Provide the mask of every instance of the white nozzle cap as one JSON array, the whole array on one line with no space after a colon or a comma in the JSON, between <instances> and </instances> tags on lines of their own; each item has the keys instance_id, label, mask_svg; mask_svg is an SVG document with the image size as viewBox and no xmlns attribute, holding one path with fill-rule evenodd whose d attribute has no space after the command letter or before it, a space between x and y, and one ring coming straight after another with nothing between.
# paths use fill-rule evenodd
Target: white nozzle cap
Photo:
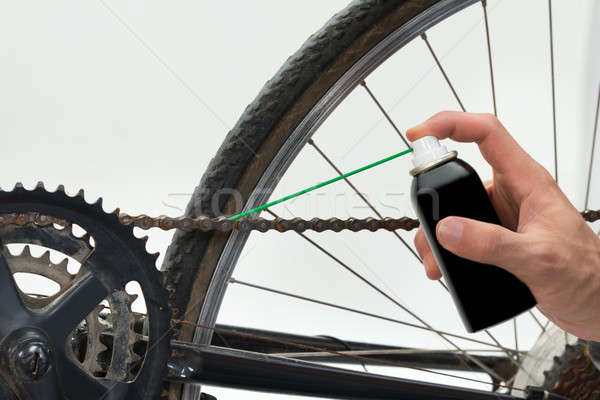
<instances>
[{"instance_id":1,"label":"white nozzle cap","mask_svg":"<svg viewBox=\"0 0 600 400\"><path fill-rule=\"evenodd\" d=\"M426 164L439 159L449 153L446 146L441 145L438 139L433 136L425 136L412 142L413 153L412 154L412 162L415 168L418 168Z\"/></svg>"}]
</instances>

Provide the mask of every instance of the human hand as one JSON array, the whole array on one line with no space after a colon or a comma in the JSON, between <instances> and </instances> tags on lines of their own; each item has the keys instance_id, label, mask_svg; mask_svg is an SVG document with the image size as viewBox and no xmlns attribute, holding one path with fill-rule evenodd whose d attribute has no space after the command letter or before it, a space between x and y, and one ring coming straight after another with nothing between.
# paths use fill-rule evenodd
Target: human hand
<instances>
[{"instance_id":1,"label":"human hand","mask_svg":"<svg viewBox=\"0 0 600 400\"><path fill-rule=\"evenodd\" d=\"M589 340L600 340L600 240L569 201L548 172L521 148L497 119L491 115L456 112L441 112L405 133L411 142L424 136L435 136L440 139L448 138L460 142L476 142L485 160L493 167L493 181L486 185L490 198L503 226L457 217L446 217L437 224L436 236L442 246L457 255L474 261L498 266L514 274L530 288L538 303L539 310L558 326L578 337ZM440 279L441 274L423 232L420 228L415 237L415 245L424 262L427 275L430 279Z\"/></svg>"}]
</instances>

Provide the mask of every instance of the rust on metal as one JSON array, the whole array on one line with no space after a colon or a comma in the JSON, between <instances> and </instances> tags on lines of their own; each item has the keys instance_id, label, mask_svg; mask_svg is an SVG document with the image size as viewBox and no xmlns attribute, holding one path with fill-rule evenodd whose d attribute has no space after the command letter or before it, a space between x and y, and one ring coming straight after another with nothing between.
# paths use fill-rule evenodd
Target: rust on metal
<instances>
[{"instance_id":1,"label":"rust on metal","mask_svg":"<svg viewBox=\"0 0 600 400\"><path fill-rule=\"evenodd\" d=\"M301 232L308 230L319 232L330 231L339 232L345 230L356 232L366 230L373 232L380 230L394 231L399 230L410 231L419 227L419 221L410 217L392 218L366 218L362 219L352 218L345 219L333 218L326 219L316 218L309 220L298 218L289 219L277 218L270 219L251 217L243 218L232 222L225 216L213 217L201 216L196 218L186 217L170 217L163 215L154 218L144 214L133 216L120 212L117 208L115 212L122 224L148 230L154 228L165 230L179 229L185 231L194 231L198 230L204 232L218 231L227 232L235 230L245 232L255 231L264 232L274 230L280 232L286 232L290 231ZM56 224L64 227L70 225L67 221L53 216L33 212L29 213L15 213L0 215L0 227L8 225L16 225L21 226L32 223L42 226ZM600 219L600 210L586 210L580 213L584 220L588 222L593 222Z\"/></svg>"}]
</instances>

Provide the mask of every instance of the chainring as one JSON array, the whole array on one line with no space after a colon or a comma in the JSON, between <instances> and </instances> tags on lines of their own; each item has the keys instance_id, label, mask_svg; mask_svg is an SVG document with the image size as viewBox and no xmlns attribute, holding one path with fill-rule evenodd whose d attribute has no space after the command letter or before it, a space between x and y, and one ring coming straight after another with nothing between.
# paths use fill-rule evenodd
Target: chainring
<instances>
[{"instance_id":1,"label":"chainring","mask_svg":"<svg viewBox=\"0 0 600 400\"><path fill-rule=\"evenodd\" d=\"M132 227L123 226L118 219L118 210L111 214L103 212L101 199L92 205L86 202L81 191L74 197L68 196L61 185L55 192L47 192L39 183L32 191L18 185L10 192L0 190L0 216L15 213L37 213L65 220L64 226L33 224L0 224L0 240L3 244L20 243L36 244L57 251L78 261L82 266L78 275L70 275L66 269L66 262L55 264L50 261L48 253L34 258L27 247L20 255L13 256L2 246L4 260L11 273L24 272L43 276L59 284L59 292L49 297L32 296L20 293L22 301L28 308L42 312L59 300L83 281L80 275L91 275L105 288L109 312L101 315L102 305L93 307L71 336L71 342L78 331L84 331L85 349L80 357L75 354L78 349L68 345L56 347L65 350L66 356L84 370L87 377L101 384L101 389L93 393L79 392L80 383L63 373L60 377L63 396L70 398L145 399L159 397L169 351L169 311L166 291L162 286L159 272L155 268L156 257L146 253L144 240L135 238ZM133 350L134 344L142 339L142 332L134 328L134 321L140 318L130 310L134 297L126 293L125 285L133 280L139 283L146 302L147 314L144 333L148 343L140 355L140 349ZM71 229L72 224L77 224L87 232L83 237L74 236ZM18 382L10 384L14 392L24 393ZM111 342L109 347L100 340L104 332ZM16 380L10 374L5 380ZM85 291L77 294L86 297Z\"/></svg>"},{"instance_id":2,"label":"chainring","mask_svg":"<svg viewBox=\"0 0 600 400\"><path fill-rule=\"evenodd\" d=\"M112 320L118 320L117 326L132 326L139 318L137 314L132 311L131 306L138 296L129 294L123 290L112 294L107 298L108 306L100 305L87 316L84 322L77 328L72 337L72 358L81 362L83 369L95 376L117 379L124 377L135 379L134 367L141 359L133 347L137 344L143 342L143 334L133 329L114 331ZM45 296L33 293L21 293L21 297L26 306L33 310L39 310L48 305L55 299L59 297L77 281L77 275L70 274L67 269L68 259L64 258L60 263L54 263L50 258L50 251L48 250L38 257L32 255L29 245L26 245L20 254L4 253L7 263L12 274L25 273L43 277L59 285L59 290L50 296ZM110 363L114 353L126 354L128 359L127 363ZM0 230L0 235L5 245L16 243L9 233ZM82 248L87 247L85 237L79 239L73 235L70 226L62 229L71 236L73 240L81 242ZM109 336L112 340L109 346L102 341L102 336ZM53 235L58 235L57 228L50 226ZM126 342L128 346L117 346ZM33 239L37 236L30 236L29 240Z\"/></svg>"}]
</instances>

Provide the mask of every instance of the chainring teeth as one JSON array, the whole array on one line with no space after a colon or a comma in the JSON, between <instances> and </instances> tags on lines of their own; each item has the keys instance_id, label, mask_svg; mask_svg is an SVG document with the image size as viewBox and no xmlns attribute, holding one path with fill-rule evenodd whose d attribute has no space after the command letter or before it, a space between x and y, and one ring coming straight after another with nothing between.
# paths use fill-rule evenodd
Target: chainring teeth
<instances>
[{"instance_id":1,"label":"chainring teeth","mask_svg":"<svg viewBox=\"0 0 600 400\"><path fill-rule=\"evenodd\" d=\"M46 250L39 256L33 256L29 245L25 245L20 253L16 254L6 251L5 256L12 273L26 273L38 275L53 281L59 285L59 291L51 296L43 297L34 297L22 291L21 296L27 306L32 309L39 309L49 304L73 284L77 275L69 273L67 267L68 261L67 257L57 264L50 260L50 250ZM97 377L111 376L110 364L102 366L98 360L99 356L110 349L100 340L100 336L112 328L111 324L101 321L100 313L106 306L100 305L85 318L86 328L86 348L83 357L77 356L73 351L71 355L73 359L79 359L84 369ZM127 319L130 324L128 364L131 366L142 359L140 355L134 352L133 345L142 339L133 330L133 325L135 321L135 317L131 308L134 301L139 297L135 294L128 294L124 289L111 295L106 299L109 304L108 309L112 311L109 315L111 320L116 314L118 318ZM116 313L114 305L111 309L110 305L114 296L119 296L123 298L126 312ZM135 374L129 373L126 379L131 380L135 379ZM73 236L83 240L83 236L79 237Z\"/></svg>"},{"instance_id":2,"label":"chainring teeth","mask_svg":"<svg viewBox=\"0 0 600 400\"><path fill-rule=\"evenodd\" d=\"M34 195L38 194L43 196L50 195L56 195L68 200L75 202L77 206L88 209L107 221L109 228L113 230L130 243L137 259L143 261L142 265L148 265L151 263L155 266L160 253L149 253L146 248L148 236L144 236L140 238L136 237L134 233L134 226L130 225L125 225L119 220L120 209L118 208L111 212L107 212L102 208L103 200L100 196L94 203L90 203L85 200L85 193L83 189L79 190L76 195L70 196L65 190L64 185L58 185L54 192L46 190L45 185L41 181L36 184L34 189L29 190L20 182L16 183L12 191L6 191L0 187L0 195L3 194L15 195L24 194ZM160 279L160 275L157 268L153 268L154 271L144 271L144 273L154 275ZM69 228L72 235L77 238L73 233L71 223L64 228ZM3 219L0 219L0 228L6 223ZM85 236L93 238L93 233L87 232ZM159 306L167 308L168 304L164 302ZM127 283L129 281L124 281L123 284ZM15 199L17 203L20 200Z\"/></svg>"},{"instance_id":3,"label":"chainring teeth","mask_svg":"<svg viewBox=\"0 0 600 400\"><path fill-rule=\"evenodd\" d=\"M85 318L88 340L83 358L79 360L90 375L126 382L134 382L137 391L145 396L158 391L162 377L166 371L166 361L168 356L169 328L169 312L167 292L163 285L162 275L155 266L159 253L149 254L146 248L148 237L138 238L134 235L134 227L121 224L118 217L120 213L119 208L110 213L104 211L102 197L93 203L86 202L83 189L72 197L66 193L63 185L59 185L54 192L48 192L40 181L31 191L18 182L10 193L0 188L0 238L4 239L8 227L17 226L40 230L40 236L24 243L44 246L43 240L50 235L60 243L63 239L70 242L70 254L62 253L82 263L85 259L84 252L89 253L97 242L95 234L99 232L98 240L103 241L100 245L113 252L113 246L105 246L112 241L118 243L115 250L124 249L128 260L125 269L118 272L106 299L111 313L104 313L105 306L98 307ZM24 263L25 258L43 267L46 277L60 285L59 293L47 298L46 305L77 280L77 275L68 274L68 258L53 264L48 251L37 257L32 256L30 248L26 245L20 254L6 256L9 264ZM140 320L140 315L131 309L138 296L126 292L125 285L132 280L137 281L142 290L149 315L149 332L136 332L136 322ZM155 351L149 356L146 343L154 346L161 339L163 351ZM77 236L73 231L73 224L81 226L87 233ZM11 215L24 212L36 214L33 220L19 219L26 214ZM127 369L117 370L113 368L113 360ZM108 270L104 274L116 270L116 266L107 264ZM102 338L112 336L112 342L108 346ZM49 221L49 217L57 219L57 223ZM115 342L121 342L123 346L115 347ZM135 267L135 274L126 273ZM145 383L138 382L143 374ZM71 246L76 241L80 247Z\"/></svg>"},{"instance_id":4,"label":"chainring teeth","mask_svg":"<svg viewBox=\"0 0 600 400\"><path fill-rule=\"evenodd\" d=\"M23 273L37 275L47 279L53 282L59 286L59 290L55 293L51 295L32 294L26 293L17 285L22 299L28 307L35 309L40 308L49 304L72 285L75 279L75 275L69 273L67 268L68 262L67 257L58 263L52 262L50 258L50 250L45 251L40 257L33 256L29 245L25 245L19 254L13 254L8 250L4 251L3 254L8 264L12 274Z\"/></svg>"}]
</instances>

